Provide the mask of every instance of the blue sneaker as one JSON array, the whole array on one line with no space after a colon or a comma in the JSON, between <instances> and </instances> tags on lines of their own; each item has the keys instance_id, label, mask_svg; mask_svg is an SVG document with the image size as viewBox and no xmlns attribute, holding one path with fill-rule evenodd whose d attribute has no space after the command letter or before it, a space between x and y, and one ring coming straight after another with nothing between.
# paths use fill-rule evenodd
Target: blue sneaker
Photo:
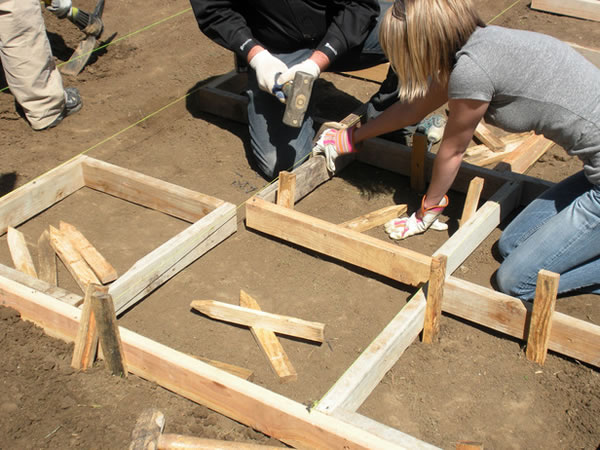
<instances>
[{"instance_id":1,"label":"blue sneaker","mask_svg":"<svg viewBox=\"0 0 600 450\"><path fill-rule=\"evenodd\" d=\"M420 122L417 125L416 131L425 135L426 135L428 140L430 144L434 144L440 141L443 135L445 126L448 120L443 116L439 114L434 114L424 119Z\"/></svg>"}]
</instances>

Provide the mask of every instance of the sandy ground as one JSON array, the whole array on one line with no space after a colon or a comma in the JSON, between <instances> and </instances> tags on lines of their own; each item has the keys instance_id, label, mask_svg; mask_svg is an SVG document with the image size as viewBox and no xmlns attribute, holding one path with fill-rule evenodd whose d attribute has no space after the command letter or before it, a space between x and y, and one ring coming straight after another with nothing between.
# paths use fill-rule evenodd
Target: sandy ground
<instances>
[{"instance_id":1,"label":"sandy ground","mask_svg":"<svg viewBox=\"0 0 600 450\"><path fill-rule=\"evenodd\" d=\"M85 108L55 129L35 134L19 115L9 91L0 93L1 195L29 182L77 155L84 154L238 204L238 231L119 318L119 324L183 352L252 369L254 382L307 405L321 397L414 293L414 289L246 229L243 203L267 183L254 170L247 156L248 138L246 127L196 110L192 91L200 84L233 69L232 55L201 35L186 0L107 2L104 15L106 28L103 38L113 37L111 45L98 52L78 78L64 78L65 84L80 88ZM392 368L358 412L443 448L453 448L458 440L477 440L489 448L596 448L600 442L600 402L598 369L551 353L542 368L525 360L523 344L445 315L440 343L431 347L415 342ZM0 448L126 448L137 416L149 405L162 409L167 419L166 431L221 439L244 440L279 445L276 441L132 375L126 380L109 376L102 362L83 374L69 368L72 346L49 338L10 309L0 308L0 330L2 378L0 385ZM62 220L76 225L122 274L137 260L186 227L186 223L85 188L20 226L35 257L37 239L44 229ZM191 300L212 299L237 304L240 288L254 296L265 310L327 323L327 340L322 346L282 337L282 342L299 375L296 383L279 384L249 331L190 312ZM336 224L393 203L408 203L413 210L420 200L405 178L357 162L296 205L298 209ZM600 27L593 22L533 11L525 2L478 0L482 17L494 24L543 32L580 45L600 48ZM377 84L326 73L317 86L320 110L329 118L340 120L377 90ZM494 247L505 223L491 234L455 274L489 288L499 263ZM554 182L581 169L580 162L554 146L528 174ZM44 14L57 63L67 59L82 37L73 25ZM596 324L600 323L598 297L584 295L559 299L556 309ZM431 232L401 244L430 256L448 237L447 233ZM465 196L454 192L445 218L455 230ZM80 292L64 267L60 267L58 285L73 292ZM12 267L5 236L0 239L0 262ZM93 1L82 0L80 7L93 9ZM386 239L381 228L369 234Z\"/></svg>"}]
</instances>

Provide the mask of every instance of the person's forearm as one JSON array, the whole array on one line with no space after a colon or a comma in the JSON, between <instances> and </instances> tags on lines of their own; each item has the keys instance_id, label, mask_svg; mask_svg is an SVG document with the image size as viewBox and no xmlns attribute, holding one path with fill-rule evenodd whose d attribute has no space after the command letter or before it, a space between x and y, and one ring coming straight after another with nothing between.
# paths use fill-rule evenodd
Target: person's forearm
<instances>
[{"instance_id":1,"label":"person's forearm","mask_svg":"<svg viewBox=\"0 0 600 450\"><path fill-rule=\"evenodd\" d=\"M250 62L255 55L261 51L265 49L264 48L258 45L255 45L249 52L247 58L247 62L250 63Z\"/></svg>"},{"instance_id":2,"label":"person's forearm","mask_svg":"<svg viewBox=\"0 0 600 450\"><path fill-rule=\"evenodd\" d=\"M320 71L323 72L327 69L330 63L328 56L324 53L318 50L315 50L309 59L310 59L316 63L319 67Z\"/></svg>"},{"instance_id":3,"label":"person's forearm","mask_svg":"<svg viewBox=\"0 0 600 450\"><path fill-rule=\"evenodd\" d=\"M457 149L453 148L449 145L445 146L442 144L434 160L432 175L430 184L427 191L423 206L426 208L441 204L440 203L449 190L453 183L459 170L464 152L463 149Z\"/></svg>"}]
</instances>

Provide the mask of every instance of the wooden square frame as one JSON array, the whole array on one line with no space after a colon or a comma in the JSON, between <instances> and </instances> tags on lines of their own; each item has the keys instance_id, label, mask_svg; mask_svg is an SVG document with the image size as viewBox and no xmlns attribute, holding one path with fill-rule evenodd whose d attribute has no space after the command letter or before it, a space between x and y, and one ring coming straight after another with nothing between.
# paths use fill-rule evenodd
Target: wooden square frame
<instances>
[{"instance_id":1,"label":"wooden square frame","mask_svg":"<svg viewBox=\"0 0 600 450\"><path fill-rule=\"evenodd\" d=\"M122 313L237 230L236 206L231 203L89 157L80 155L0 199L0 234L6 233L8 227L15 227L82 188L88 187L124 200L144 206L192 223L193 224L138 261L125 273L109 286L108 293L112 296L117 314ZM63 298L76 306L83 301L81 297L64 294ZM29 284L39 286L36 279L17 275L22 282L29 278ZM7 274L14 272L5 266L0 272Z\"/></svg>"}]
</instances>

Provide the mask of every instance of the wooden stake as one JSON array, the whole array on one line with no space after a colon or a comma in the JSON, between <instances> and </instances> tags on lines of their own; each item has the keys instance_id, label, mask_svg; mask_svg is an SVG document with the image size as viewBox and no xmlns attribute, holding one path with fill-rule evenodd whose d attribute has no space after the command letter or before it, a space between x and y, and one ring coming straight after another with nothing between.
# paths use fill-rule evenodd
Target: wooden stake
<instances>
[{"instance_id":1,"label":"wooden stake","mask_svg":"<svg viewBox=\"0 0 600 450\"><path fill-rule=\"evenodd\" d=\"M560 275L543 269L538 274L536 290L531 317L528 336L526 354L527 359L543 366L546 358L551 329L552 321L558 289Z\"/></svg>"},{"instance_id":2,"label":"wooden stake","mask_svg":"<svg viewBox=\"0 0 600 450\"><path fill-rule=\"evenodd\" d=\"M124 357L123 349L120 337L119 329L116 323L116 316L113 302L111 296L105 293L95 291L92 296L92 310L96 319L99 338L103 356L112 374L127 377L127 369Z\"/></svg>"},{"instance_id":3,"label":"wooden stake","mask_svg":"<svg viewBox=\"0 0 600 450\"><path fill-rule=\"evenodd\" d=\"M77 228L72 225L65 222L61 221L59 227L64 236L70 241L73 246L81 255L103 284L106 284L117 279L118 275L114 268L98 251L85 237Z\"/></svg>"},{"instance_id":4,"label":"wooden stake","mask_svg":"<svg viewBox=\"0 0 600 450\"><path fill-rule=\"evenodd\" d=\"M279 181L277 197L277 203L278 205L293 209L295 201L296 181L296 174L285 171L281 171L279 174Z\"/></svg>"},{"instance_id":5,"label":"wooden stake","mask_svg":"<svg viewBox=\"0 0 600 450\"><path fill-rule=\"evenodd\" d=\"M426 184L425 169L425 160L427 152L427 137L420 133L415 133L413 137L413 143L411 155L411 161L410 184L412 189L418 192L424 192Z\"/></svg>"},{"instance_id":6,"label":"wooden stake","mask_svg":"<svg viewBox=\"0 0 600 450\"><path fill-rule=\"evenodd\" d=\"M246 380L250 379L253 375L252 371L243 367L238 366L231 364L219 361L201 357L190 355L195 358L202 361L222 370L226 371L234 375Z\"/></svg>"},{"instance_id":7,"label":"wooden stake","mask_svg":"<svg viewBox=\"0 0 600 450\"><path fill-rule=\"evenodd\" d=\"M445 280L447 257L446 255L437 255L432 258L430 279L428 283L427 292L427 304L425 314L423 333L423 342L429 344L433 342L438 336L440 328L440 319L442 308L443 291Z\"/></svg>"},{"instance_id":8,"label":"wooden stake","mask_svg":"<svg viewBox=\"0 0 600 450\"><path fill-rule=\"evenodd\" d=\"M407 211L407 204L402 204L400 205L394 205L383 208L361 216L341 224L339 226L359 232L363 232L373 228L384 224L388 221L400 216Z\"/></svg>"},{"instance_id":9,"label":"wooden stake","mask_svg":"<svg viewBox=\"0 0 600 450\"><path fill-rule=\"evenodd\" d=\"M39 278L44 281L57 287L57 271L56 254L50 244L50 236L48 230L45 230L38 240L38 260Z\"/></svg>"},{"instance_id":10,"label":"wooden stake","mask_svg":"<svg viewBox=\"0 0 600 450\"><path fill-rule=\"evenodd\" d=\"M459 222L461 226L471 217L475 214L478 206L482 190L483 190L484 182L483 178L475 177L470 182L466 197L465 202L463 209L462 216Z\"/></svg>"},{"instance_id":11,"label":"wooden stake","mask_svg":"<svg viewBox=\"0 0 600 450\"><path fill-rule=\"evenodd\" d=\"M196 310L212 318L242 325L253 327L265 328L277 333L283 334L318 342L324 342L324 324L320 323L307 321L292 317L264 312L212 300L197 300L191 302L191 307Z\"/></svg>"},{"instance_id":12,"label":"wooden stake","mask_svg":"<svg viewBox=\"0 0 600 450\"><path fill-rule=\"evenodd\" d=\"M7 232L7 240L11 257L16 269L33 277L38 278L37 273L35 269L31 255L27 247L27 244L23 233L11 227L8 227Z\"/></svg>"},{"instance_id":13,"label":"wooden stake","mask_svg":"<svg viewBox=\"0 0 600 450\"><path fill-rule=\"evenodd\" d=\"M83 259L80 253L74 248L69 240L56 228L50 226L50 243L83 292L85 292L88 284L92 283L100 286L101 282Z\"/></svg>"},{"instance_id":14,"label":"wooden stake","mask_svg":"<svg viewBox=\"0 0 600 450\"><path fill-rule=\"evenodd\" d=\"M257 343L267 358L275 374L279 377L281 382L285 383L297 380L297 373L290 361L278 338L273 331L267 329L256 327L250 327L251 331ZM257 301L244 291L240 289L240 306L260 311L261 309Z\"/></svg>"},{"instance_id":15,"label":"wooden stake","mask_svg":"<svg viewBox=\"0 0 600 450\"><path fill-rule=\"evenodd\" d=\"M159 449L158 442L165 425L165 418L163 413L157 409L153 408L148 409L143 411L136 421L136 425L132 431L132 440L129 447L129 450L154 450Z\"/></svg>"},{"instance_id":16,"label":"wooden stake","mask_svg":"<svg viewBox=\"0 0 600 450\"><path fill-rule=\"evenodd\" d=\"M96 356L98 345L98 335L95 317L92 311L92 295L99 290L100 286L92 284L87 286L77 334L75 341L74 350L71 365L75 370L85 370L92 366Z\"/></svg>"}]
</instances>

